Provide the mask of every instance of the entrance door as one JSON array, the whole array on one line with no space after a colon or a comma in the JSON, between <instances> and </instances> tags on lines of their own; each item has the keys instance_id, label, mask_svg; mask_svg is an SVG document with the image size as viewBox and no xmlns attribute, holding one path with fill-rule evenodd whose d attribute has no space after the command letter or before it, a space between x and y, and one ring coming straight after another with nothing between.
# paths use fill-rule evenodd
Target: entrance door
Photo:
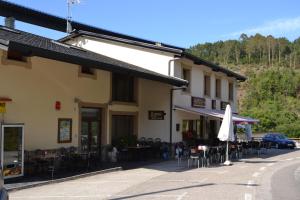
<instances>
[{"instance_id":1,"label":"entrance door","mask_svg":"<svg viewBox=\"0 0 300 200\"><path fill-rule=\"evenodd\" d=\"M20 125L16 124L17 125L10 124L12 125L2 125L1 130L2 137L1 138L2 141L1 146L1 163L3 171L4 178L10 178L14 177L21 176L23 175L24 153L24 125Z\"/></svg>"},{"instance_id":2,"label":"entrance door","mask_svg":"<svg viewBox=\"0 0 300 200\"><path fill-rule=\"evenodd\" d=\"M81 108L81 150L84 152L98 152L100 151L101 139L101 109L99 108Z\"/></svg>"}]
</instances>

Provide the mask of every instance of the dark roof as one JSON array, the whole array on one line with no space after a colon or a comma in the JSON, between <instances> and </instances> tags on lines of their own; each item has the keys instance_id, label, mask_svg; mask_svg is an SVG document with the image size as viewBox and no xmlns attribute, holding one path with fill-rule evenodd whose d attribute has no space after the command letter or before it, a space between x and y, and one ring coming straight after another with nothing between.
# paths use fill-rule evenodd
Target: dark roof
<instances>
[{"instance_id":1,"label":"dark roof","mask_svg":"<svg viewBox=\"0 0 300 200\"><path fill-rule=\"evenodd\" d=\"M230 76L237 78L238 80L245 81L247 77L245 77L225 68L190 54L186 52L185 48L175 46L162 43L158 43L153 41L140 38L119 33L107 30L84 24L79 22L73 21L71 26L76 30L70 35L66 37L61 39L60 41L65 41L73 37L76 37L80 35L86 35L103 38L134 45L141 46L152 49L156 49L162 51L170 52L192 60L196 63L205 65L212 68L213 70L222 72ZM10 17L12 16L18 20L29 23L59 31L66 32L66 19L64 18L53 15L43 12L19 5L9 2L0 0L0 16Z\"/></svg>"},{"instance_id":2,"label":"dark roof","mask_svg":"<svg viewBox=\"0 0 300 200\"><path fill-rule=\"evenodd\" d=\"M66 32L66 19L58 16L53 15L23 6L9 2L0 0L0 15L7 17L13 17L18 20L32 24L63 32ZM115 32L84 24L76 21L72 21L72 28L78 30L83 30L95 33L100 34L108 35L113 37L117 37L142 43L146 43L149 45L157 46L157 42L128 35ZM171 45L160 43L162 47L166 47L169 51L171 50L175 52L180 52L185 49ZM163 49L165 48L160 48Z\"/></svg>"},{"instance_id":3,"label":"dark roof","mask_svg":"<svg viewBox=\"0 0 300 200\"><path fill-rule=\"evenodd\" d=\"M213 69L212 70L216 72L220 72L224 73L228 76L231 77L235 77L237 80L244 81L247 79L246 77L232 71L220 66L213 63L200 58L189 53L185 51L185 52L182 53L182 57L185 58L189 59L194 61L195 64L204 65L209 67Z\"/></svg>"},{"instance_id":4,"label":"dark roof","mask_svg":"<svg viewBox=\"0 0 300 200\"><path fill-rule=\"evenodd\" d=\"M0 44L8 46L8 49L15 50L22 52L25 56L37 56L60 61L81 65L87 66L99 69L113 72L124 73L138 77L151 80L162 82L177 86L181 86L189 84L187 81L174 77L167 76L130 64L105 56L98 54L76 47L64 44L50 39L14 29L9 29L0 25Z\"/></svg>"}]
</instances>

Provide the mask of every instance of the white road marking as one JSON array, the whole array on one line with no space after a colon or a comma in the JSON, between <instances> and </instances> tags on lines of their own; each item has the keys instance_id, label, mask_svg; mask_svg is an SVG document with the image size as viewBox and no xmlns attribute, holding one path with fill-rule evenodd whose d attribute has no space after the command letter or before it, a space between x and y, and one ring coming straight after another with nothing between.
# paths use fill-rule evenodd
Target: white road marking
<instances>
[{"instance_id":1,"label":"white road marking","mask_svg":"<svg viewBox=\"0 0 300 200\"><path fill-rule=\"evenodd\" d=\"M297 159L300 159L300 157L297 157Z\"/></svg>"},{"instance_id":2,"label":"white road marking","mask_svg":"<svg viewBox=\"0 0 300 200\"><path fill-rule=\"evenodd\" d=\"M271 163L267 164L267 166L273 166L274 164L275 163Z\"/></svg>"},{"instance_id":3,"label":"white road marking","mask_svg":"<svg viewBox=\"0 0 300 200\"><path fill-rule=\"evenodd\" d=\"M254 172L252 176L254 177L257 177L261 175L261 173L260 172L256 172L255 173Z\"/></svg>"},{"instance_id":4,"label":"white road marking","mask_svg":"<svg viewBox=\"0 0 300 200\"><path fill-rule=\"evenodd\" d=\"M253 180L249 180L247 184L248 189L249 188L253 186L254 186L255 182Z\"/></svg>"},{"instance_id":5,"label":"white road marking","mask_svg":"<svg viewBox=\"0 0 300 200\"><path fill-rule=\"evenodd\" d=\"M245 194L245 198L243 199L248 200L252 200L252 194L246 193Z\"/></svg>"},{"instance_id":6,"label":"white road marking","mask_svg":"<svg viewBox=\"0 0 300 200\"><path fill-rule=\"evenodd\" d=\"M176 198L178 199L176 200L182 200L187 194L187 192L185 192Z\"/></svg>"},{"instance_id":7,"label":"white road marking","mask_svg":"<svg viewBox=\"0 0 300 200\"><path fill-rule=\"evenodd\" d=\"M263 171L267 168L266 167L262 167L258 170Z\"/></svg>"},{"instance_id":8,"label":"white road marking","mask_svg":"<svg viewBox=\"0 0 300 200\"><path fill-rule=\"evenodd\" d=\"M291 161L295 159L293 158L289 158L284 160L286 160L287 161Z\"/></svg>"},{"instance_id":9,"label":"white road marking","mask_svg":"<svg viewBox=\"0 0 300 200\"><path fill-rule=\"evenodd\" d=\"M187 182L198 183L202 183L206 181L207 180L209 179L207 178L203 178L205 179L197 180L190 180Z\"/></svg>"}]
</instances>

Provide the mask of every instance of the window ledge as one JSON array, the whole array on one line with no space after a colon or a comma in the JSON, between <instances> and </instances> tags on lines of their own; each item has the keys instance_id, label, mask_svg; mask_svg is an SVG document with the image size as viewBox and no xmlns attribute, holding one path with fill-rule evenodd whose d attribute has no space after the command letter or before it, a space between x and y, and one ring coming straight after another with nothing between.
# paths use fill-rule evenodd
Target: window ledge
<instances>
[{"instance_id":1,"label":"window ledge","mask_svg":"<svg viewBox=\"0 0 300 200\"><path fill-rule=\"evenodd\" d=\"M132 102L118 101L113 101L109 104L114 105L121 105L134 106L138 106L138 103L136 102Z\"/></svg>"}]
</instances>

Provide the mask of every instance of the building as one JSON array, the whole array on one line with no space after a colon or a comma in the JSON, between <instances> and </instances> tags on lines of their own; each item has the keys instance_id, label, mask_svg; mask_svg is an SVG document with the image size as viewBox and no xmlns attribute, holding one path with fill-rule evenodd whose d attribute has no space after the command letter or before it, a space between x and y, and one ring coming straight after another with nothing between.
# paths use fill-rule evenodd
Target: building
<instances>
[{"instance_id":1,"label":"building","mask_svg":"<svg viewBox=\"0 0 300 200\"><path fill-rule=\"evenodd\" d=\"M0 55L1 59L0 68L0 101L5 107L2 112L6 111L2 118L3 124L22 124L23 130L23 139L9 138L4 137L4 141L18 141L22 147L13 145L17 149L11 150L10 154L4 151L4 167L11 163L11 152L15 153L23 167L24 157L18 150L33 151L39 149L56 149L73 146L84 152L99 151L106 145L111 144L117 139L134 135L138 138L159 138L163 141L173 144L189 138L210 142L215 139L226 104L230 103L237 114L236 90L238 81L245 81L246 78L225 68L206 61L189 54L183 48L125 35L74 22L72 28L79 29L58 41L14 29L0 26ZM7 2L0 1L0 15L7 17L13 17L18 20L61 31L65 31L65 19L54 16ZM255 120L235 115L235 121L254 122Z\"/></svg>"},{"instance_id":2,"label":"building","mask_svg":"<svg viewBox=\"0 0 300 200\"><path fill-rule=\"evenodd\" d=\"M5 112L0 119L3 124L24 124L24 141L19 140L20 144L25 151L33 151L39 149L56 149L73 146L85 151L100 150L102 146L109 144L123 134L132 134L138 137L140 132L154 137L160 137L164 142L169 139L162 134L169 131L169 116L167 112L169 108L169 92L172 86L182 86L188 84L184 80L159 74L133 65L76 47L64 44L53 40L14 29L0 26L1 57L0 70L0 100L5 102ZM148 115L150 110L163 112L163 120L150 120ZM5 137L5 141L16 141L17 134L11 137ZM70 127L60 127L61 124ZM6 155L4 150L4 160Z\"/></svg>"}]
</instances>

